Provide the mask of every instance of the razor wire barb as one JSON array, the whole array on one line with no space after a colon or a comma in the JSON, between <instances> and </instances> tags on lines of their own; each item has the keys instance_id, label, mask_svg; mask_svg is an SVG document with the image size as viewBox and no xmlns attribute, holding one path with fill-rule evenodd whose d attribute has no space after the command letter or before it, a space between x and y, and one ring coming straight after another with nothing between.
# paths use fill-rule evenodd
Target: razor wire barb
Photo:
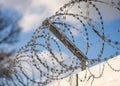
<instances>
[{"instance_id":1,"label":"razor wire barb","mask_svg":"<svg viewBox=\"0 0 120 86\"><path fill-rule=\"evenodd\" d=\"M120 41L119 39L115 39L115 37L120 37L120 26L117 28L106 28L104 24L104 15L102 15L101 9L98 7L104 5L111 7L118 13L120 13L120 6L115 2L119 2L119 0L111 1L111 2L99 0L71 0L70 2L66 4L57 11L55 15L53 15L45 20L41 26L34 32L34 34L29 42L23 47L19 50L17 56L16 54L16 58L12 60L9 66L5 69L2 78L0 75L0 86L45 86L49 83L54 81L55 80L59 80L78 72L82 70L83 65L82 63L84 59L80 60L79 60L75 54L75 53L79 52L77 50L72 52L69 49L70 46L67 46L59 40L64 40L65 37L70 40L73 44L75 46L87 57L87 61L85 67L89 72L92 75L87 79L89 80L92 76L93 80L101 77L104 71L104 64L103 66L101 74L99 76L95 76L90 70L89 67L90 67L101 62L106 61L110 68L119 73L120 69L119 68L117 69L113 67L110 64L107 60L116 56L120 54ZM57 32L56 34L50 31L51 25L54 25L61 34L65 34L60 36L61 39L57 38ZM84 78L82 79L79 78L79 81L82 82L86 80L87 72L87 71L86 72ZM97 15L97 20L94 18L92 12L93 12L96 17ZM48 21L49 19L50 23L45 24L44 22ZM109 50L112 49L112 51L108 51L111 53L107 53L107 50ZM83 8L82 5L87 6ZM9 73L9 78L8 76Z\"/></svg>"}]
</instances>

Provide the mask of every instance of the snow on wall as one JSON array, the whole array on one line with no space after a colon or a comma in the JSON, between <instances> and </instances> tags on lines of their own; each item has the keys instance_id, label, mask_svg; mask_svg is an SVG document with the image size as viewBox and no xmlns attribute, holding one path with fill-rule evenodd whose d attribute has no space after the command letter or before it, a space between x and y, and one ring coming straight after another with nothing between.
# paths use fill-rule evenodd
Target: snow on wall
<instances>
[{"instance_id":1,"label":"snow on wall","mask_svg":"<svg viewBox=\"0 0 120 86\"><path fill-rule=\"evenodd\" d=\"M91 70L87 70L87 71L91 71L92 74L96 75L94 76L98 76L100 75L102 71L100 70L102 70L104 65L105 65L104 71L101 77L97 79L94 79L93 84L92 82L93 78L91 76L90 78L90 73L88 72L87 73L87 77L85 81L84 82L80 82L80 78L81 80L84 76L86 71L85 71L80 72L78 75L79 75L79 80L78 78L79 84L78 82L79 86L91 86L91 82L92 84L92 86L120 86L120 71L119 72L115 71L114 71L110 68L106 62L104 62L102 63L97 65L91 68L89 69ZM56 81L52 83L51 83L47 86L76 86L76 74L75 74L73 75L72 75L62 80ZM114 58L107 61L113 68L118 70L119 69L120 69L120 56L116 56L118 57L114 57Z\"/></svg>"}]
</instances>

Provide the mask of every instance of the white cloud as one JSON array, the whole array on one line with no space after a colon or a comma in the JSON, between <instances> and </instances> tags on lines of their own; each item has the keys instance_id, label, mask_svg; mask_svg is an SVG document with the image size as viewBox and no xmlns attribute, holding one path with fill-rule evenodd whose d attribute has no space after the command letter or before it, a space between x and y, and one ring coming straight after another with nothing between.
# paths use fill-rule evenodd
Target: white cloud
<instances>
[{"instance_id":1,"label":"white cloud","mask_svg":"<svg viewBox=\"0 0 120 86\"><path fill-rule=\"evenodd\" d=\"M17 10L23 14L23 18L20 20L19 24L23 29L24 32L28 32L32 30L32 29L36 29L42 22L44 20L48 17L55 13L56 11L66 3L70 1L71 0L0 0L0 4L1 4L6 7L11 7ZM101 9L99 10L103 12L101 13L105 13L103 15L107 16L103 18L107 19L106 20L110 21L112 19L118 18L119 16L119 14L114 13L117 11L108 6L103 5L99 5L97 6ZM90 14L93 19L94 17L94 20L98 19L98 17L95 11L93 11L94 10L90 8L90 11L92 11L91 14ZM85 11L85 5L86 4L82 3L80 5L83 12ZM73 9L71 12L78 13L78 9L74 8ZM74 19L70 19L69 21L73 20L71 21L75 22ZM112 11L114 12L111 12ZM83 14L84 16L84 13Z\"/></svg>"},{"instance_id":2,"label":"white cloud","mask_svg":"<svg viewBox=\"0 0 120 86\"><path fill-rule=\"evenodd\" d=\"M26 32L30 31L30 27L32 30L32 28L36 28L37 24L38 22L39 24L39 18L40 20L39 16L40 17L38 14L25 14L19 23L19 24L24 30L24 32Z\"/></svg>"},{"instance_id":3,"label":"white cloud","mask_svg":"<svg viewBox=\"0 0 120 86\"><path fill-rule=\"evenodd\" d=\"M39 25L40 27L41 22L45 19L53 14L54 14L54 12L58 10L60 7L64 5L64 3L68 2L70 0L0 0L0 4L1 4L6 7L10 7L15 9L22 13L23 14L23 18L21 19L19 23L20 27L22 27L24 32L28 32L32 30L32 29L36 29Z\"/></svg>"}]
</instances>

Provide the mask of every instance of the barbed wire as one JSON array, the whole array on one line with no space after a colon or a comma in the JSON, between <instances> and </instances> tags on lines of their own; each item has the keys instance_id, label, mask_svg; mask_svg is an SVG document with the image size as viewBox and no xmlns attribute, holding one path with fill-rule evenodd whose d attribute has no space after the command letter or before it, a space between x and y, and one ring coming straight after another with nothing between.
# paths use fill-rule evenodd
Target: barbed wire
<instances>
[{"instance_id":1,"label":"barbed wire","mask_svg":"<svg viewBox=\"0 0 120 86\"><path fill-rule=\"evenodd\" d=\"M111 69L118 72L120 71L119 69L115 69L107 60L116 56L120 54L120 39L119 41L120 33L120 26L118 26L118 28L111 27L113 28L108 28L105 26L105 22L103 13L101 11L100 6L105 5L109 6L114 8L118 14L120 11L120 6L116 4L116 2L112 1L112 2L97 0L73 0L66 4L57 11L56 14L46 19L40 27L35 31L33 36L29 42L23 47L19 50L17 56L16 54L16 58L12 60L12 62L8 65L6 70L4 71L3 76L0 76L0 86L45 86L55 80L59 80L78 72L81 71L83 66L85 66L86 70L87 70L83 79L78 78L80 82L84 82L87 78L87 74L88 70L91 75L88 79L88 80L92 77L94 82L94 79L97 79L101 77L104 71L104 64L101 70L100 76L96 76L90 71L89 67L90 67L101 62L106 61L106 62ZM75 51L71 52L69 48L73 46L66 46L63 42L62 44L61 40L65 40L65 37L70 40L73 44L75 46L87 57L87 61L86 59L82 58L80 61L75 53L77 53L80 51ZM53 25L54 25L62 35L61 34L60 39L55 35L59 35L54 33L50 30L52 24ZM86 60L86 65L83 65L83 62ZM97 15L97 19L93 18ZM49 23L45 24L46 20ZM88 8L84 8L85 5ZM115 0L118 2L120 0ZM65 42L67 44L68 44L66 40ZM8 74L9 72L9 76L8 78Z\"/></svg>"}]
</instances>

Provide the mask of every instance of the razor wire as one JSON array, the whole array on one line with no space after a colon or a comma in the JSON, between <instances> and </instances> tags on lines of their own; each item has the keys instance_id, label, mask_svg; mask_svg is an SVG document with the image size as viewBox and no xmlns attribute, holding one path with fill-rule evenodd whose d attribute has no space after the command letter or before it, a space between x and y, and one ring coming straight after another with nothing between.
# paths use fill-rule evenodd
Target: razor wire
<instances>
[{"instance_id":1,"label":"razor wire","mask_svg":"<svg viewBox=\"0 0 120 86\"><path fill-rule=\"evenodd\" d=\"M53 15L45 20L41 26L34 32L34 34L29 42L19 50L17 55L16 56L4 70L3 74L0 78L0 86L45 86L51 82L62 79L75 73L77 73L81 71L83 66L90 72L93 79L101 77L103 73L104 69L104 67L103 66L102 71L99 76L95 76L95 75L91 73L89 68L90 67L96 64L100 63L104 61L109 65L109 67L115 71L119 72L120 70L113 67L112 66L107 60L116 56L120 54L120 39L119 41L120 33L120 26L116 27L108 28L105 25L104 14L100 11L105 9L100 9L99 6L106 5L113 8L118 14L120 11L120 6L116 3L120 1L118 0L108 2L108 0L104 1L100 0L71 0L70 2L66 4L62 7ZM78 48L87 58L88 59L81 59L80 61L75 53L80 52L75 49L72 53L69 49L70 46L67 46L60 41L62 40L66 42L65 38L69 39L72 44ZM60 36L61 40L57 37L58 33L54 33L49 29L51 29L51 25L55 26L59 32L64 35ZM84 78L85 79L80 79L81 82L85 80L87 75L86 71ZM81 63L86 60L86 64L84 65ZM97 16L97 19L94 18L94 16Z\"/></svg>"}]
</instances>

